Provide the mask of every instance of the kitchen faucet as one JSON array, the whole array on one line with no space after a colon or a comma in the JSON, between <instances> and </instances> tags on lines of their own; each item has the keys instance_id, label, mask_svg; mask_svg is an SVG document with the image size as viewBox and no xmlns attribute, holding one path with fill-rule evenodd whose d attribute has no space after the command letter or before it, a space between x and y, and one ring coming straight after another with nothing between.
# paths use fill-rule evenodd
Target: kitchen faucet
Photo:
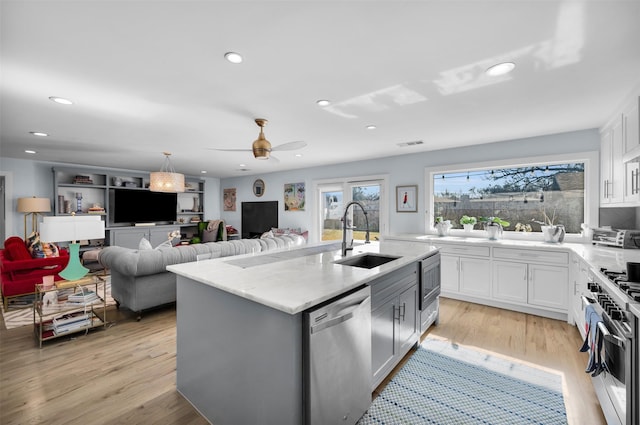
<instances>
[{"instance_id":1,"label":"kitchen faucet","mask_svg":"<svg viewBox=\"0 0 640 425\"><path fill-rule=\"evenodd\" d=\"M364 214L366 222L366 231L365 242L366 244L370 243L370 239L369 226L367 212L364 208L363 205L356 201L351 201L346 205L344 213L342 219L343 223L342 246L342 257L346 256L347 251L353 250L353 238L349 247L347 247L346 239L347 221L347 216L348 210L351 205L358 205L362 210ZM349 227L349 229L355 229L355 227Z\"/></svg>"}]
</instances>

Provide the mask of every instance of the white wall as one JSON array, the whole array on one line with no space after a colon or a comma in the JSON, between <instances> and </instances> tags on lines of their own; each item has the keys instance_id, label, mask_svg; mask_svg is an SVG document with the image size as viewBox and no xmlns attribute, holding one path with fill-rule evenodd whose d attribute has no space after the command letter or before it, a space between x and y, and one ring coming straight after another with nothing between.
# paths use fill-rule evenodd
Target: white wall
<instances>
[{"instance_id":1,"label":"white wall","mask_svg":"<svg viewBox=\"0 0 640 425\"><path fill-rule=\"evenodd\" d=\"M311 229L312 211L315 206L313 197L307 192L305 211L285 212L283 204L283 187L285 183L293 183L304 182L308 192L314 180L336 177L345 177L380 174L389 174L390 195L389 224L391 233L425 233L425 220L424 171L425 167L461 163L523 158L574 152L599 151L600 139L598 129L585 130L458 148L419 153L413 153L381 159L361 161L282 172L222 179L220 193L226 188L237 188L237 206L235 212L222 211L221 218L240 230L241 218L241 201L280 201L279 226L296 228ZM418 212L414 214L410 213L395 213L395 187L399 185L418 185ZM254 196L252 192L253 181L258 178L264 180L266 186L264 195L259 198Z\"/></svg>"}]
</instances>

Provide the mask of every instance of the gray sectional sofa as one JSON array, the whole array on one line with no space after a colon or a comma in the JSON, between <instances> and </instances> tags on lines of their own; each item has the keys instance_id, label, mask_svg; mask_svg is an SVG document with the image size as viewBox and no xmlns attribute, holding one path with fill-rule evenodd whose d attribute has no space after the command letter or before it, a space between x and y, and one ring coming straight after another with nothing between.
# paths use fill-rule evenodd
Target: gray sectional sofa
<instances>
[{"instance_id":1,"label":"gray sectional sofa","mask_svg":"<svg viewBox=\"0 0 640 425\"><path fill-rule=\"evenodd\" d=\"M215 258L258 252L281 248L288 248L305 245L306 241L302 236L292 234L259 239L248 239L214 242L156 249L140 250L114 246L107 247L100 251L98 260L102 265L110 270L111 278L111 294L119 307L123 306L138 313L138 320L140 320L142 311L151 308L176 301L176 275L165 270L168 265L197 261L200 256Z\"/></svg>"}]
</instances>

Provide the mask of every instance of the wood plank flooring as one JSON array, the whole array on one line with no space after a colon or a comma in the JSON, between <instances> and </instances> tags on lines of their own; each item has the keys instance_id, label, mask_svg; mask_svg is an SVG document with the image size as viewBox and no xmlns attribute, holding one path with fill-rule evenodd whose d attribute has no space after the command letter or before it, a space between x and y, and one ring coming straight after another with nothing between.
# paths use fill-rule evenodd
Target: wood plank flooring
<instances>
[{"instance_id":1,"label":"wood plank flooring","mask_svg":"<svg viewBox=\"0 0 640 425\"><path fill-rule=\"evenodd\" d=\"M0 324L0 424L207 424L206 420L175 390L175 307L170 307L146 313L139 323L132 312L109 309L109 319L113 324L111 328L45 342L42 349L38 349L30 326L7 330ZM430 330L433 335L453 340L459 344L479 347L499 354L562 371L566 379L565 397L570 424L604 424L596 397L584 369L587 359L585 354L577 352L581 342L576 329L563 322L442 298L440 324Z\"/></svg>"}]
</instances>

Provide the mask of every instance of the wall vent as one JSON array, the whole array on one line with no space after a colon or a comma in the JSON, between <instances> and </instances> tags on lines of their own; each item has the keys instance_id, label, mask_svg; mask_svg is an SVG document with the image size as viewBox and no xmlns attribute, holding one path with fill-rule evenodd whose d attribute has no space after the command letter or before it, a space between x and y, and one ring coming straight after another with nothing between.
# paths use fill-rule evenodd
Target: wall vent
<instances>
[{"instance_id":1,"label":"wall vent","mask_svg":"<svg viewBox=\"0 0 640 425\"><path fill-rule=\"evenodd\" d=\"M400 147L403 147L419 145L423 144L423 142L422 140L418 140L416 141L404 142L396 144Z\"/></svg>"}]
</instances>

